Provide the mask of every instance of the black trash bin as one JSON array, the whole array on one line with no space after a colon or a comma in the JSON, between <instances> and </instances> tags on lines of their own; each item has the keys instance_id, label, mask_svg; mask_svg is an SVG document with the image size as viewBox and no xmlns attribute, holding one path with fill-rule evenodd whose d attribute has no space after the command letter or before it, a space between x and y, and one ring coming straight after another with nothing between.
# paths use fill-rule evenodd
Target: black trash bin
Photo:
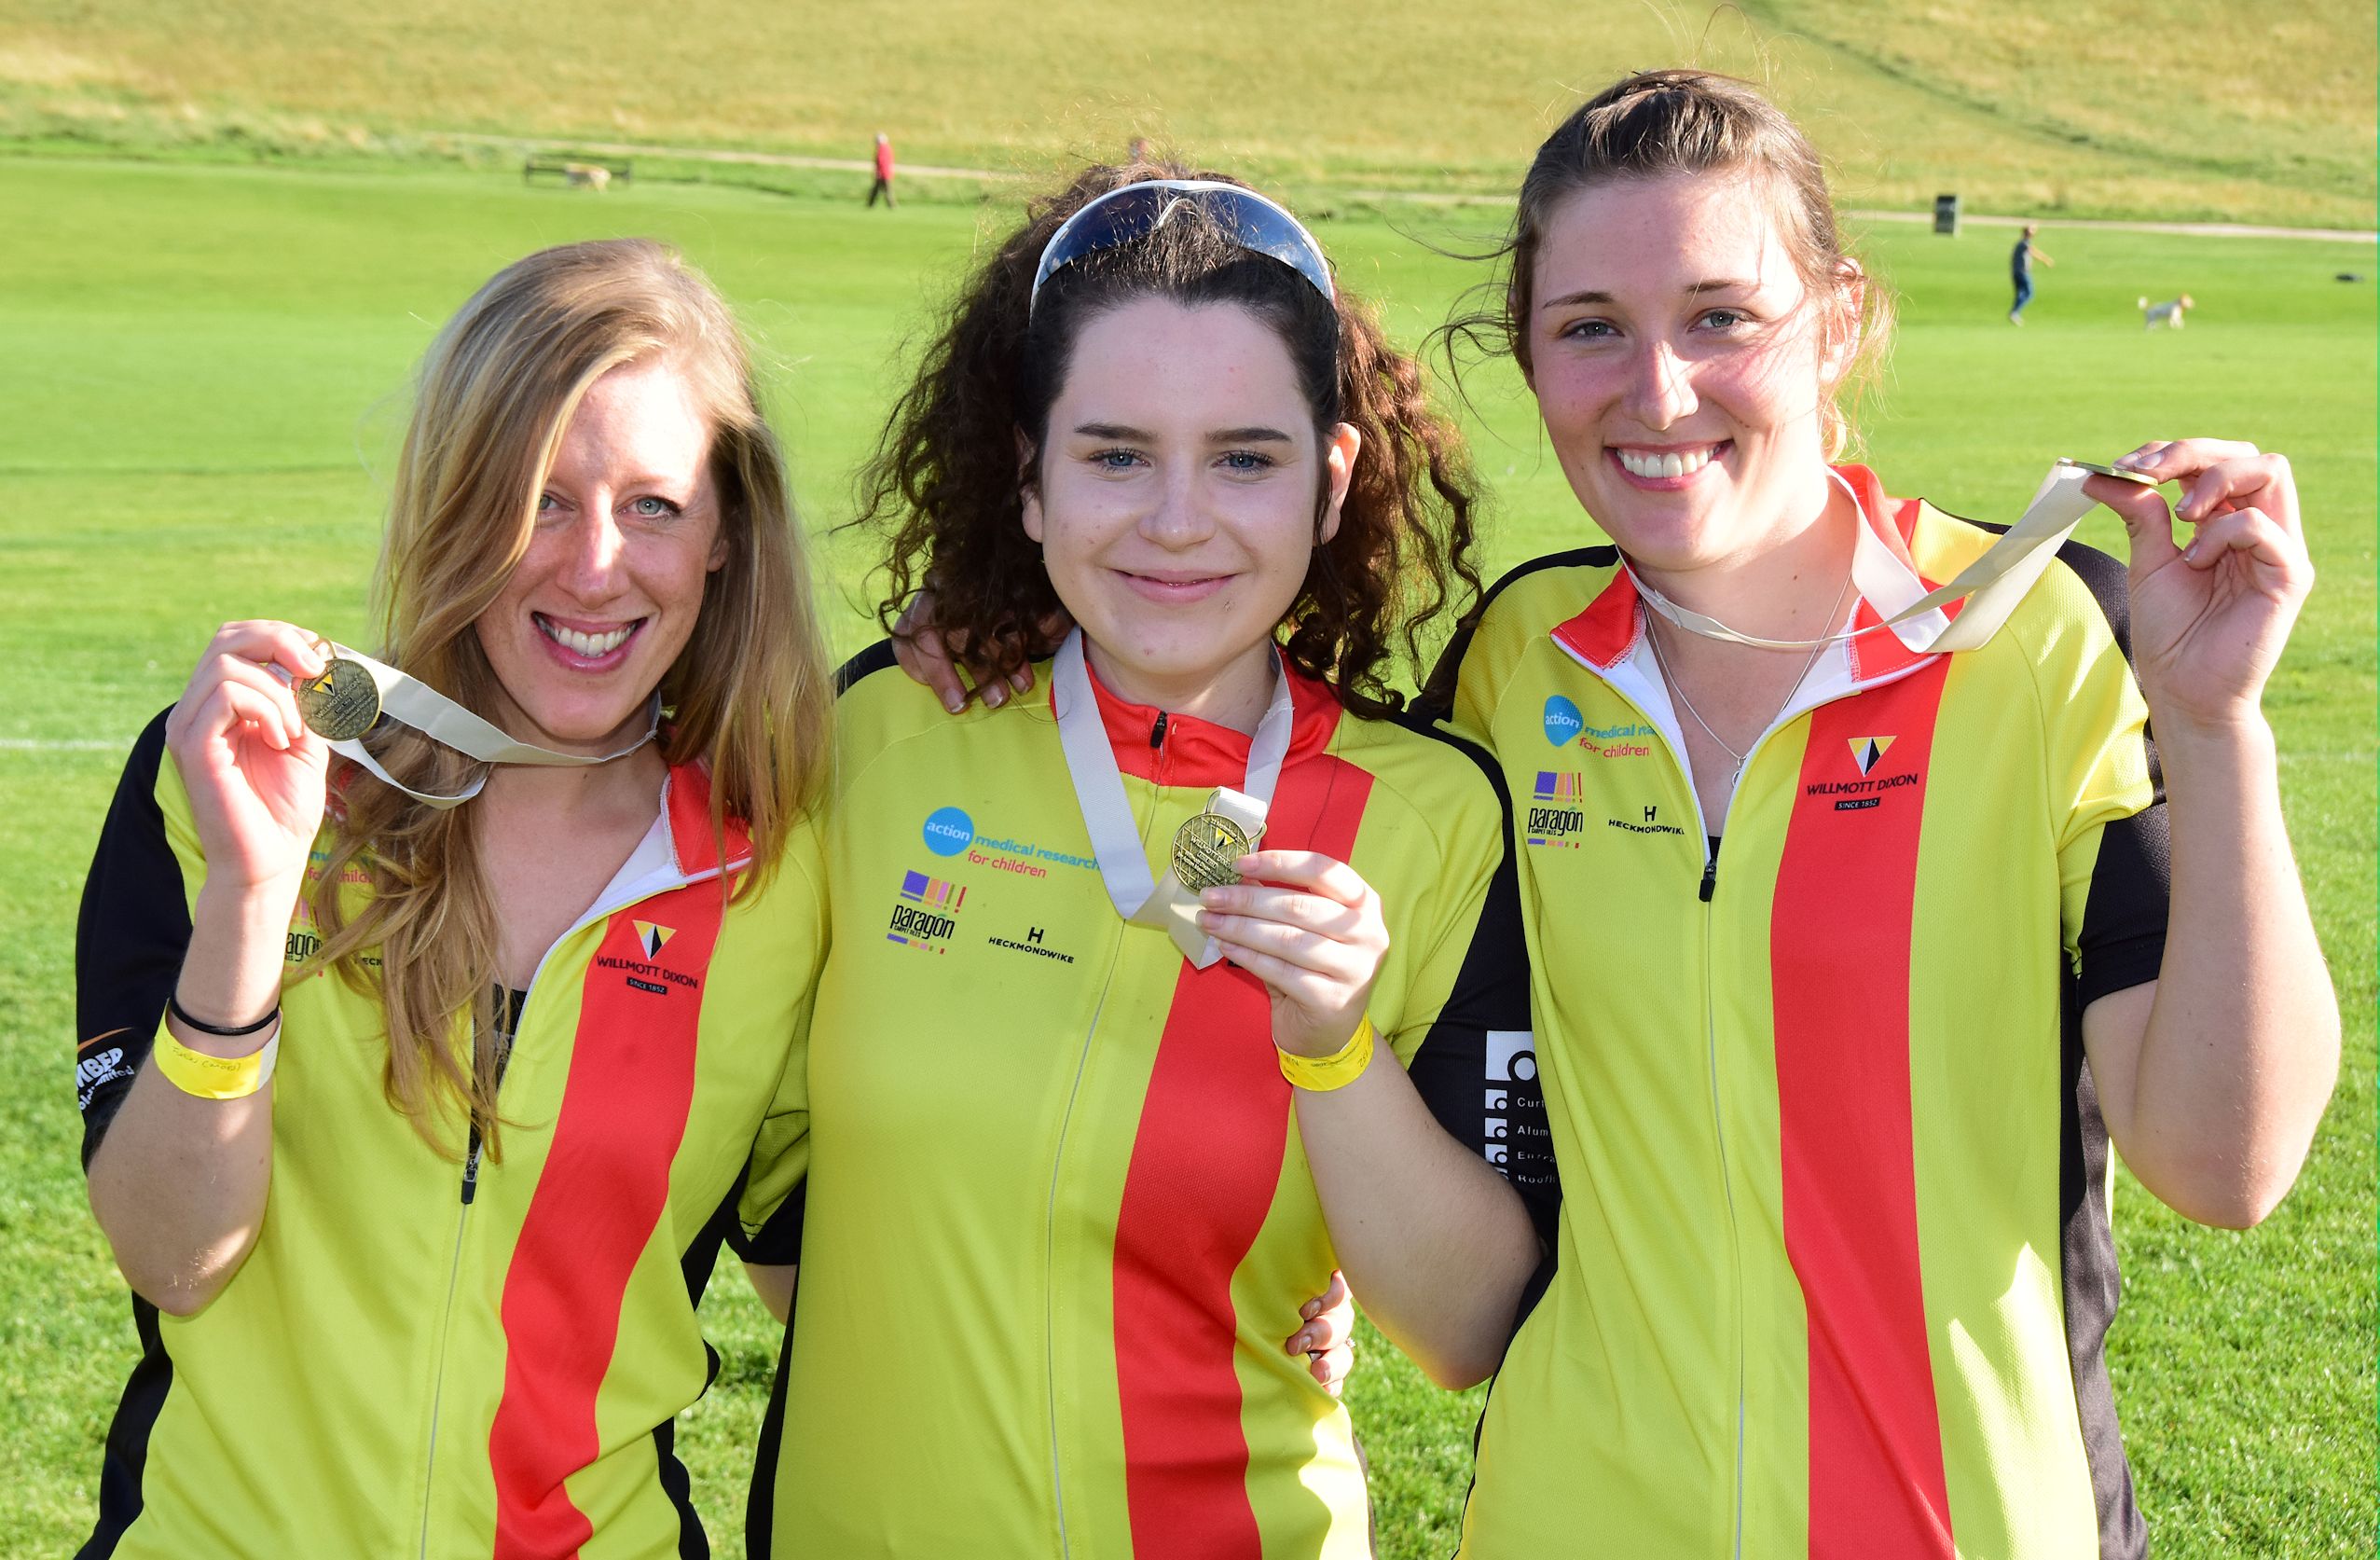
<instances>
[{"instance_id":1,"label":"black trash bin","mask_svg":"<svg viewBox=\"0 0 2380 1560\"><path fill-rule=\"evenodd\" d=\"M1942 194L1937 196L1934 205L1933 230L1937 234L1956 236L1960 224L1960 197L1955 194Z\"/></svg>"}]
</instances>

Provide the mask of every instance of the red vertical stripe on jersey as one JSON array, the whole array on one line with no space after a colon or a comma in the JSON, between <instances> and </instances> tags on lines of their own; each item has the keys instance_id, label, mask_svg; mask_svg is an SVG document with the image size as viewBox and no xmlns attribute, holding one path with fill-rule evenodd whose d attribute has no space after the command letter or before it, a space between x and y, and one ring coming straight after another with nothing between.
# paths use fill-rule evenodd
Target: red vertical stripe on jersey
<instances>
[{"instance_id":1,"label":"red vertical stripe on jersey","mask_svg":"<svg viewBox=\"0 0 2380 1560\"><path fill-rule=\"evenodd\" d=\"M1269 1001L1261 983L1226 961L1199 972L1184 960L1148 1085L1119 1213L1114 1256L1115 1343L1130 1523L1137 1560L1259 1560L1263 1543L1245 1491L1248 1456L1234 1357L1236 1320L1231 1294L1231 1277L1256 1240L1276 1194L1292 1100L1270 1046ZM1327 753L1284 769L1262 842L1266 849L1313 849L1344 861L1351 852L1371 783L1369 773Z\"/></svg>"},{"instance_id":2,"label":"red vertical stripe on jersey","mask_svg":"<svg viewBox=\"0 0 2380 1560\"><path fill-rule=\"evenodd\" d=\"M1815 1558L1953 1556L1951 1525L1924 1307L1916 1201L1909 1055L1910 954L1917 866L1932 737L1950 658L1947 656L1898 682L1814 711L1775 893L1770 937L1786 1249L1806 1299L1809 1357L1809 1553Z\"/></svg>"},{"instance_id":3,"label":"red vertical stripe on jersey","mask_svg":"<svg viewBox=\"0 0 2380 1560\"><path fill-rule=\"evenodd\" d=\"M507 1271L500 1311L507 1347L503 1390L488 1439L497 1505L495 1560L549 1560L575 1554L593 1528L567 1493L566 1481L599 1453L595 1404L616 1345L624 1296L633 1269L660 1221L692 1101L702 992L723 913L725 881L714 878L652 898L612 916L583 983L581 1018L551 1145ZM686 871L703 870L716 856L700 782L673 777L668 810L679 861ZM663 946L652 950L637 921L656 929Z\"/></svg>"}]
</instances>

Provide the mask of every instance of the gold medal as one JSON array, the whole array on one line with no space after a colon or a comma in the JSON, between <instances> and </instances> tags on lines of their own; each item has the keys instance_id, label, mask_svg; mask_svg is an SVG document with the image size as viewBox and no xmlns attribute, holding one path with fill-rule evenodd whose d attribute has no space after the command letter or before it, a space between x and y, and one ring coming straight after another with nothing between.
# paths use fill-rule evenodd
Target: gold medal
<instances>
[{"instance_id":1,"label":"gold medal","mask_svg":"<svg viewBox=\"0 0 2380 1560\"><path fill-rule=\"evenodd\" d=\"M328 741L343 741L359 738L370 729L380 715L381 702L378 688L369 670L356 661L334 657L318 678L294 680L290 687L308 727Z\"/></svg>"},{"instance_id":2,"label":"gold medal","mask_svg":"<svg viewBox=\"0 0 2380 1560\"><path fill-rule=\"evenodd\" d=\"M2099 476L2130 481L2150 488L2160 486L2158 479L2144 473L2071 458L2060 457L2056 463L2078 469Z\"/></svg>"},{"instance_id":3,"label":"gold medal","mask_svg":"<svg viewBox=\"0 0 2380 1560\"><path fill-rule=\"evenodd\" d=\"M1194 893L1207 887L1226 886L1242 881L1232 864L1252 847L1248 835L1232 820L1216 812L1202 812L1188 820L1177 831L1173 845L1173 875L1184 888Z\"/></svg>"}]
</instances>

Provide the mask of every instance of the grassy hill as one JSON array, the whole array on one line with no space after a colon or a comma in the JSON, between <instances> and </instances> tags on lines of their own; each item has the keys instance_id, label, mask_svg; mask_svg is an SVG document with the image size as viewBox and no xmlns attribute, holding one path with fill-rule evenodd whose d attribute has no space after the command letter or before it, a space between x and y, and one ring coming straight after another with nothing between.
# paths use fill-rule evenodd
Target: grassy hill
<instances>
[{"instance_id":1,"label":"grassy hill","mask_svg":"<svg viewBox=\"0 0 2380 1560\"><path fill-rule=\"evenodd\" d=\"M1625 69L1689 60L1764 79L1835 159L1850 204L1908 207L1958 189L1975 210L2369 227L2373 216L2375 102L2380 59L2369 0L1748 0L1715 9L1662 0L1470 0L1465 5L1309 0L1292 12L1247 0L1170 8L1161 25L1095 0L1043 0L1028 8L971 0L863 5L731 0L671 8L632 0L402 0L337 8L302 0L0 0L0 140L253 155L488 155L442 131L729 146L856 158L883 129L913 163L1029 170L1143 134L1294 186L1508 191L1532 146L1564 109Z\"/></svg>"},{"instance_id":2,"label":"grassy hill","mask_svg":"<svg viewBox=\"0 0 2380 1560\"><path fill-rule=\"evenodd\" d=\"M854 197L832 201L643 182L601 199L451 169L309 172L0 157L0 210L19 214L0 324L14 352L12 416L0 421L0 1244L1 1558L67 1554L90 1522L100 1438L135 1350L121 1283L83 1203L70 1076L73 906L129 739L178 690L213 625L233 615L277 614L348 639L365 635L364 599L411 366L434 328L490 270L539 244L631 231L676 241L728 292L770 364L771 414L791 451L803 510L820 545L837 649L868 642L865 543L823 532L848 513L848 478L898 382L901 341L984 236L985 216L956 204L868 213ZM2321 578L2270 695L2290 822L2346 1011L2348 1051L2341 1087L2299 1187L2267 1225L2246 1236L2188 1225L2125 1178L2114 1198L2126 1299L2109 1348L2126 1435L2161 1558L2371 1556L2374 1518L2374 670L2375 296L2332 275L2372 267L2369 245L2073 231L2022 331L2005 324L2004 242L1886 224L1865 235L1869 257L1904 300L1893 375L1868 441L1892 487L1983 518L2014 517L2052 455L2107 456L2173 432L2240 435L2292 456ZM1375 1337L1349 1390L1370 1457L1389 1560L1447 1554L1466 1480L1478 1394L1442 1395ZM723 1374L678 1429L719 1553L739 1553L741 1490L776 1355L774 1333L738 1277L722 1271L703 1311ZM1495 565L1592 539L1512 374L1481 370L1465 421L1493 500ZM1478 276L1388 222L1325 219L1315 225L1351 286L1383 301L1397 336L1416 339ZM2143 333L2132 298L2188 289L2201 301L2186 333ZM1451 244L1495 214L1456 211L1418 235ZM2120 532L2101 512L2085 539L2120 549Z\"/></svg>"}]
</instances>

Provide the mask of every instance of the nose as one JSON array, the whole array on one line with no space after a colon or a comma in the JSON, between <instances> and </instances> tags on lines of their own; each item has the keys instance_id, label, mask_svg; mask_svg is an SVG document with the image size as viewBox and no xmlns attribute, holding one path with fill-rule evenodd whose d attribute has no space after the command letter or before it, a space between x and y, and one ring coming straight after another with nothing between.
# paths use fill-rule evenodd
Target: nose
<instances>
[{"instance_id":1,"label":"nose","mask_svg":"<svg viewBox=\"0 0 2380 1560\"><path fill-rule=\"evenodd\" d=\"M1142 515L1139 529L1149 540L1170 550L1184 550L1204 542L1215 532L1215 521L1201 480L1202 473L1197 462L1175 462L1169 467L1150 506Z\"/></svg>"},{"instance_id":2,"label":"nose","mask_svg":"<svg viewBox=\"0 0 2380 1560\"><path fill-rule=\"evenodd\" d=\"M1699 400L1694 388L1690 365L1672 349L1668 340L1657 338L1647 341L1633 357L1630 383L1628 410L1649 429L1662 432L1699 409Z\"/></svg>"},{"instance_id":3,"label":"nose","mask_svg":"<svg viewBox=\"0 0 2380 1560\"><path fill-rule=\"evenodd\" d=\"M577 520L567 536L567 554L557 573L559 583L583 601L594 603L615 594L621 576L626 540L616 518L608 506L591 505Z\"/></svg>"}]
</instances>

